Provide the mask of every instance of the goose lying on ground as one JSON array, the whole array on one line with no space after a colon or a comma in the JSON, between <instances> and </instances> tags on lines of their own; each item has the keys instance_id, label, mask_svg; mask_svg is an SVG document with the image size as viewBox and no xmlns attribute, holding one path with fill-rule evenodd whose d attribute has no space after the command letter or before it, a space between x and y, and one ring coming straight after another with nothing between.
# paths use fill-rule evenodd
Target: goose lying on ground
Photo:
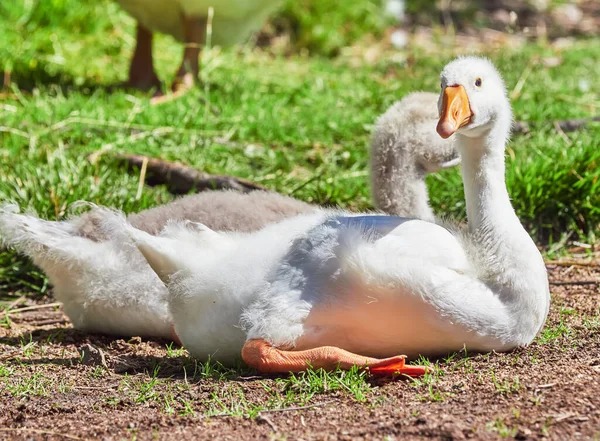
<instances>
[{"instance_id":1,"label":"goose lying on ground","mask_svg":"<svg viewBox=\"0 0 600 441\"><path fill-rule=\"evenodd\" d=\"M438 136L435 130L438 118L437 94L426 92L414 92L392 105L378 120L372 137L370 157L372 190L374 203L377 209L391 215L414 217L425 220L434 220L434 215L429 203L428 192L425 180L427 174L455 166L461 161L454 146L454 138L444 139Z\"/></svg>"},{"instance_id":2,"label":"goose lying on ground","mask_svg":"<svg viewBox=\"0 0 600 441\"><path fill-rule=\"evenodd\" d=\"M105 210L96 209L67 221L53 222L15 213L14 207L0 207L0 239L29 257L44 270L54 288L53 293L56 299L62 302L66 313L77 329L119 335L171 338L171 318L168 311L167 290L136 248L128 243L122 232L103 228ZM275 193L255 192L244 194L228 191L216 191L187 196L161 206L127 216L133 227L154 235L159 233L169 222L184 221L199 222L216 231L251 232L278 221L305 213L313 213L318 210L315 206ZM431 212L429 205L419 200L421 193L402 196L402 187L394 190L394 197L407 201L403 212L414 217L427 217ZM414 144L420 146L415 156L411 147L410 136L404 136L406 143L393 152L396 158L406 164L420 162L425 145L415 139ZM419 192L425 182L415 183L411 179L424 180L424 174L405 175L402 180L406 192ZM434 159L438 157L434 144L428 156ZM410 131L416 135L421 135L416 131Z\"/></svg>"},{"instance_id":3,"label":"goose lying on ground","mask_svg":"<svg viewBox=\"0 0 600 441\"><path fill-rule=\"evenodd\" d=\"M230 363L240 354L247 364L263 372L303 371L308 365L325 368L364 366L377 373L402 372L411 375L423 374L426 368L404 365L404 356L435 355L466 349L472 351L504 351L530 343L543 325L549 309L549 290L545 265L539 252L512 209L505 183L504 152L512 121L511 108L501 76L490 62L476 57L459 58L446 66L441 74L442 88L439 100L440 118L436 130L443 139L453 135L461 158L468 219L466 232L427 221L383 216L355 216L350 213L325 211L291 218L253 233L217 233L201 225L172 225L156 237L129 226L123 219L107 219L128 234L169 289L168 301L176 333L194 357Z\"/></svg>"},{"instance_id":4,"label":"goose lying on ground","mask_svg":"<svg viewBox=\"0 0 600 441\"><path fill-rule=\"evenodd\" d=\"M193 85L199 73L199 55L206 36L209 8L213 8L211 44L224 46L239 43L251 33L260 29L269 15L281 4L282 0L222 0L217 3L205 0L117 0L125 10L138 20L136 45L131 64L127 85L141 89L160 88L160 82L154 70L152 54L152 45L153 31L164 32L185 43L182 62L177 72L173 88L177 92L182 93ZM175 96L158 96L153 99L154 104Z\"/></svg>"}]
</instances>

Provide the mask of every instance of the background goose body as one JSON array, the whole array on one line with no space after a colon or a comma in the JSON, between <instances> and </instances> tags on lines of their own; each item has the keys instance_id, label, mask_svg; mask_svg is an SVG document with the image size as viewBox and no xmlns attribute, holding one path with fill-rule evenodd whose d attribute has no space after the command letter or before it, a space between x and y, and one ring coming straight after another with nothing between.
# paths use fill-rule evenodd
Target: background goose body
<instances>
[{"instance_id":1,"label":"background goose body","mask_svg":"<svg viewBox=\"0 0 600 441\"><path fill-rule=\"evenodd\" d=\"M193 86L199 74L199 56L202 48L207 41L207 34L210 29L210 44L224 46L241 42L253 32L259 30L268 16L272 12L281 4L283 0L224 0L216 3L204 0L118 0L123 8L138 20L136 35L136 44L126 85L140 89L157 89L150 103L157 104L181 96ZM174 94L164 96L160 91L160 82L155 72L152 51L153 31L166 33L185 43L181 65L176 74L172 87ZM213 15L209 16L209 8L213 9Z\"/></svg>"}]
</instances>

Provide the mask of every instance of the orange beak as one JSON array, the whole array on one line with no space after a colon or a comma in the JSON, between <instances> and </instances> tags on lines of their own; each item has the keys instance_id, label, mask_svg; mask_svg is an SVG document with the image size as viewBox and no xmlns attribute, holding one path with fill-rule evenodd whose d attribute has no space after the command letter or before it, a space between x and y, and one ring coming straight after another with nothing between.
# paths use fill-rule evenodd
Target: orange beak
<instances>
[{"instance_id":1,"label":"orange beak","mask_svg":"<svg viewBox=\"0 0 600 441\"><path fill-rule=\"evenodd\" d=\"M469 123L473 114L471 111L468 97L465 88L459 84L458 86L449 86L444 89L442 97L442 102L440 118L437 125L436 131L442 138L446 139L456 132L460 128Z\"/></svg>"}]
</instances>

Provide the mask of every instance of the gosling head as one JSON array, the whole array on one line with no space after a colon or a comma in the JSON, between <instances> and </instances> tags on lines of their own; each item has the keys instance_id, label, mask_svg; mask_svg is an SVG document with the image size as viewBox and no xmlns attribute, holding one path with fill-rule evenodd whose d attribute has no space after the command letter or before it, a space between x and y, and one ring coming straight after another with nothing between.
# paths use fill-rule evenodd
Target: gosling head
<instances>
[{"instance_id":1,"label":"gosling head","mask_svg":"<svg viewBox=\"0 0 600 441\"><path fill-rule=\"evenodd\" d=\"M441 74L441 91L438 102L438 108L440 117L437 127L438 134L445 139L449 137L456 132L469 137L477 137L482 135L491 128L493 124L501 120L507 122L507 132L512 122L511 109L503 79L493 64L488 59L471 56L467 57L460 57L446 65Z\"/></svg>"}]
</instances>

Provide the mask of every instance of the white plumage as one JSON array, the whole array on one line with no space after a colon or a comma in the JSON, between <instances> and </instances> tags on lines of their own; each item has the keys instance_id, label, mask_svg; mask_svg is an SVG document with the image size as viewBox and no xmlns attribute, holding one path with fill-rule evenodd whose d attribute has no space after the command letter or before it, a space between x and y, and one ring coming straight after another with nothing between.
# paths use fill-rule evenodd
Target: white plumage
<instances>
[{"instance_id":1,"label":"white plumage","mask_svg":"<svg viewBox=\"0 0 600 441\"><path fill-rule=\"evenodd\" d=\"M33 215L18 214L16 205L0 206L0 239L5 245L13 246L20 252L28 256L45 272L54 288L53 293L56 299L63 303L65 312L77 329L116 335L172 338L172 320L168 309L166 288L122 229L116 228L112 211L93 206L91 211L62 222L45 221ZM260 191L244 194L232 191L219 191L187 196L167 204L128 216L128 222L144 231L156 234L172 222L201 222L217 230L254 231L267 224L306 212L312 212L315 208L303 202L274 193Z\"/></svg>"},{"instance_id":2,"label":"white plumage","mask_svg":"<svg viewBox=\"0 0 600 441\"><path fill-rule=\"evenodd\" d=\"M107 232L109 239L99 242L80 236L80 218L70 222L54 222L42 220L36 217L16 214L16 207L5 206L0 212L0 234L6 244L18 247L19 251L31 257L34 263L43 269L54 287L54 296L63 304L64 310L76 328L88 331L120 335L138 335L171 338L171 321L167 303L167 290L122 230ZM101 209L97 209L98 216L104 218L108 216Z\"/></svg>"}]
</instances>

